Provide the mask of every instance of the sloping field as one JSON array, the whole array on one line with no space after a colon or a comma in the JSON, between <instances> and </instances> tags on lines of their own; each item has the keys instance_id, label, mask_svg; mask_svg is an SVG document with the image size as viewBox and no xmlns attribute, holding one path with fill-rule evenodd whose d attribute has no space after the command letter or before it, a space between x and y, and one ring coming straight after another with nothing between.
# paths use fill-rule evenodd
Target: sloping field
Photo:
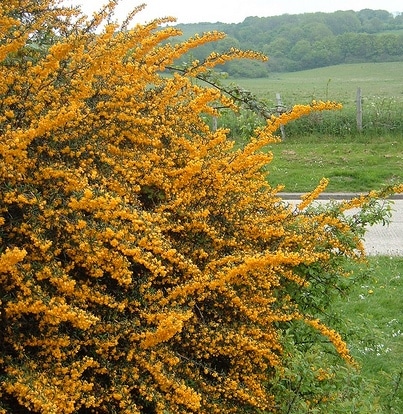
<instances>
[{"instance_id":1,"label":"sloping field","mask_svg":"<svg viewBox=\"0 0 403 414\"><path fill-rule=\"evenodd\" d=\"M381 63L346 64L290 73L274 73L267 78L251 79L231 79L231 80L258 95L274 102L276 92L280 93L285 104L290 105L297 103L309 103L312 99L321 100L335 100L345 104L354 103L358 86L362 89L363 97L379 97L391 99L395 99L398 103L403 104L403 62L387 62Z\"/></svg>"}]
</instances>

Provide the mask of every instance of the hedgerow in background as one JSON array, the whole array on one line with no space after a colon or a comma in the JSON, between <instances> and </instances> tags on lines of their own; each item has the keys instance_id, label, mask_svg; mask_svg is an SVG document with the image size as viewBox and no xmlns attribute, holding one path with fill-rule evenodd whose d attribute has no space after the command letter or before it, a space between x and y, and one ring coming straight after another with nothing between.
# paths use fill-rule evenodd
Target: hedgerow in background
<instances>
[{"instance_id":1,"label":"hedgerow in background","mask_svg":"<svg viewBox=\"0 0 403 414\"><path fill-rule=\"evenodd\" d=\"M272 141L278 126L309 112L338 107L330 102L297 107L257 130L242 150L235 150L225 130L212 131L203 120L206 114L217 115L216 103L236 110L235 104L217 89L199 86L191 80L201 72L236 57L257 58L255 53L234 50L222 55L213 54L204 62L194 62L184 74L167 77L160 74L182 54L197 46L224 36L210 32L177 45L166 41L179 33L174 27L159 27L172 19L161 19L127 30L127 25L110 24L95 32L112 13L116 2L112 1L89 22L74 10L60 8L56 1L21 0L0 4L0 184L1 188L0 325L0 413L26 412L41 413L216 413L272 411L276 403L269 384L281 370L283 325L293 321L302 321L329 340L347 361L351 360L341 336L320 322L314 305L299 293L323 273L328 279L320 293L327 294L338 288L343 270L341 257L362 257L360 237L343 217L342 212L379 196L375 193L339 206L337 211L312 213L304 209L326 185L326 180L304 198L296 210L284 203L267 181L266 167L272 157L260 149Z\"/></svg>"}]
</instances>

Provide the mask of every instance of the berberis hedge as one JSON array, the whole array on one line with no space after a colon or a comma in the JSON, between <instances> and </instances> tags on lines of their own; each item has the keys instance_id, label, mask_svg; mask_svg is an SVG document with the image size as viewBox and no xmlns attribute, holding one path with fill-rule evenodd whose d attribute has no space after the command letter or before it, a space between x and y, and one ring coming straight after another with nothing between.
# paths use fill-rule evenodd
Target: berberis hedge
<instances>
[{"instance_id":1,"label":"berberis hedge","mask_svg":"<svg viewBox=\"0 0 403 414\"><path fill-rule=\"evenodd\" d=\"M326 179L294 209L280 199L278 187L272 187L266 167L272 156L262 148L275 140L278 126L311 111L338 108L338 104L319 102L297 107L257 129L244 149L236 149L224 129L211 130L207 117L219 115L219 107L238 108L218 89L201 83L196 77L228 59L261 57L255 53L230 49L227 54L212 54L203 62L193 61L184 72L168 75L164 69L174 66L178 57L198 46L224 37L222 33L206 33L182 43L174 43L178 30L168 25L170 18L153 20L149 24L129 26L130 18L121 25L109 23L115 4L114 0L90 19L52 0L8 0L0 4L0 413L82 414L87 413L217 413L274 411L276 404L269 385L282 360L282 327L293 320L304 321L329 339L344 359L351 361L342 337L320 321L299 293L314 283L310 278L321 272L334 278L324 288L337 290L338 278L342 278L341 257L361 258L363 251L360 237L342 216L342 211L377 197L376 193L341 204L337 211L309 212L306 208L326 184Z\"/></svg>"}]
</instances>

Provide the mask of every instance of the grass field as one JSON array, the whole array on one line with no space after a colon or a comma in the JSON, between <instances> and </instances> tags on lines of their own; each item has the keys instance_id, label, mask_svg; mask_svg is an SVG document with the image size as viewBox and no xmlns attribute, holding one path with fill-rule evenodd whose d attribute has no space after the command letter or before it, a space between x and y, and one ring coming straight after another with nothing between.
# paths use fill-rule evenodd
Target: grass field
<instances>
[{"instance_id":1,"label":"grass field","mask_svg":"<svg viewBox=\"0 0 403 414\"><path fill-rule=\"evenodd\" d=\"M269 180L272 185L283 184L286 192L304 192L312 190L319 182L323 176L331 180L326 191L333 192L364 192L403 182L403 138L399 139L394 136L385 136L369 138L363 137L352 140L346 137L342 138L312 136L301 139L294 137L273 145L269 148L275 156L269 167Z\"/></svg>"},{"instance_id":2,"label":"grass field","mask_svg":"<svg viewBox=\"0 0 403 414\"><path fill-rule=\"evenodd\" d=\"M344 262L346 266L351 272L346 282L346 289L322 312L321 319L340 333L347 345L354 360L354 365L345 364L322 337L311 337L304 332L286 331L285 340L291 340L293 344L297 344L297 348L285 348L291 358L285 358L285 378L273 389L280 407L279 412L285 414L329 413L334 414L401 414L403 410L403 305L400 299L403 293L403 257L369 257L367 263ZM318 376L311 373L320 371L327 374Z\"/></svg>"},{"instance_id":3,"label":"grass field","mask_svg":"<svg viewBox=\"0 0 403 414\"><path fill-rule=\"evenodd\" d=\"M312 190L323 177L329 178L330 182L327 191L332 192L344 191L365 192L403 181L403 62L384 63L358 64L342 65L292 73L275 74L263 79L232 79L228 80L249 90L261 99L265 100L270 107L275 106L275 93L280 92L284 105L291 106L297 103L309 103L313 100L331 100L343 103L343 110L329 113L313 114L309 119L305 118L294 122L285 127L286 136L284 141L269 148L274 154L274 159L270 166L270 181L273 185L284 184L287 192L303 192ZM356 128L355 113L356 92L359 86L363 92L363 132L359 133ZM249 119L245 118L243 129L247 130Z\"/></svg>"},{"instance_id":4,"label":"grass field","mask_svg":"<svg viewBox=\"0 0 403 414\"><path fill-rule=\"evenodd\" d=\"M366 267L359 266L354 271L353 276L359 281L347 297L338 301L334 305L345 325L348 332L347 341L353 356L360 365L360 374L367 385L367 389L361 390L364 396L371 399L372 413L398 414L403 412L403 303L401 299L403 295L403 257L371 257Z\"/></svg>"},{"instance_id":5,"label":"grass field","mask_svg":"<svg viewBox=\"0 0 403 414\"><path fill-rule=\"evenodd\" d=\"M275 94L280 93L284 104L291 105L298 103L308 103L314 100L332 100L340 102L344 105L355 105L357 88L361 88L364 99L370 100L375 97L382 99L394 99L398 105L403 103L403 62L386 62L383 63L347 64L290 73L275 73L266 78L256 79L230 79L229 81L240 85L258 96L267 100L275 106Z\"/></svg>"}]
</instances>

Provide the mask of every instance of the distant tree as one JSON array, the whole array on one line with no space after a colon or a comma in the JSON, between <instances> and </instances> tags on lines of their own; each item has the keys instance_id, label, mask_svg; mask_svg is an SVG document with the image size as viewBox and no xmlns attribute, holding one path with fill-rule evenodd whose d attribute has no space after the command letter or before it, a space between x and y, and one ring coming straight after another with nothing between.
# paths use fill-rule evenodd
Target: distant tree
<instances>
[{"instance_id":1,"label":"distant tree","mask_svg":"<svg viewBox=\"0 0 403 414\"><path fill-rule=\"evenodd\" d=\"M219 42L215 42L211 44L211 47L213 47L215 52L224 53L228 51L232 48L240 49L239 48L240 46L240 42L236 39L232 37L228 36L223 39L222 38Z\"/></svg>"},{"instance_id":2,"label":"distant tree","mask_svg":"<svg viewBox=\"0 0 403 414\"><path fill-rule=\"evenodd\" d=\"M327 26L328 26L335 36L340 35L346 33L354 33L360 31L362 25L360 20L356 13L352 11L335 11L337 12L326 14L324 20Z\"/></svg>"},{"instance_id":3,"label":"distant tree","mask_svg":"<svg viewBox=\"0 0 403 414\"><path fill-rule=\"evenodd\" d=\"M378 26L378 30L382 24L385 28L393 19L393 15L387 11L383 10L364 9L356 13L361 22L363 28L370 27L372 26L372 21L376 20L375 21L374 26Z\"/></svg>"},{"instance_id":4,"label":"distant tree","mask_svg":"<svg viewBox=\"0 0 403 414\"><path fill-rule=\"evenodd\" d=\"M378 56L380 52L377 48L377 36L373 35L365 34L346 33L346 34L339 36L337 40L340 47L341 52L344 57L344 62L355 62L376 61Z\"/></svg>"},{"instance_id":5,"label":"distant tree","mask_svg":"<svg viewBox=\"0 0 403 414\"><path fill-rule=\"evenodd\" d=\"M222 70L226 72L231 73L232 76L242 78L263 78L268 76L268 71L267 64L265 63L253 61L243 60L235 60L230 62L229 62L222 66Z\"/></svg>"},{"instance_id":6,"label":"distant tree","mask_svg":"<svg viewBox=\"0 0 403 414\"><path fill-rule=\"evenodd\" d=\"M290 55L293 60L299 62L301 69L305 69L313 67L314 57L313 50L309 41L305 39L299 41L291 48Z\"/></svg>"},{"instance_id":7,"label":"distant tree","mask_svg":"<svg viewBox=\"0 0 403 414\"><path fill-rule=\"evenodd\" d=\"M288 53L291 48L291 42L286 38L282 36L280 37L281 36L274 38L263 50L263 52L272 58L283 57L287 57Z\"/></svg>"},{"instance_id":8,"label":"distant tree","mask_svg":"<svg viewBox=\"0 0 403 414\"><path fill-rule=\"evenodd\" d=\"M312 43L313 42L319 41L327 37L332 36L332 32L324 23L316 22L314 23L309 23L301 27L304 33L304 38Z\"/></svg>"},{"instance_id":9,"label":"distant tree","mask_svg":"<svg viewBox=\"0 0 403 414\"><path fill-rule=\"evenodd\" d=\"M298 42L299 40L303 40L305 35L304 31L303 31L302 27L301 27L297 25L290 25L288 26L284 26L281 31L281 34L291 42L294 44Z\"/></svg>"}]
</instances>

